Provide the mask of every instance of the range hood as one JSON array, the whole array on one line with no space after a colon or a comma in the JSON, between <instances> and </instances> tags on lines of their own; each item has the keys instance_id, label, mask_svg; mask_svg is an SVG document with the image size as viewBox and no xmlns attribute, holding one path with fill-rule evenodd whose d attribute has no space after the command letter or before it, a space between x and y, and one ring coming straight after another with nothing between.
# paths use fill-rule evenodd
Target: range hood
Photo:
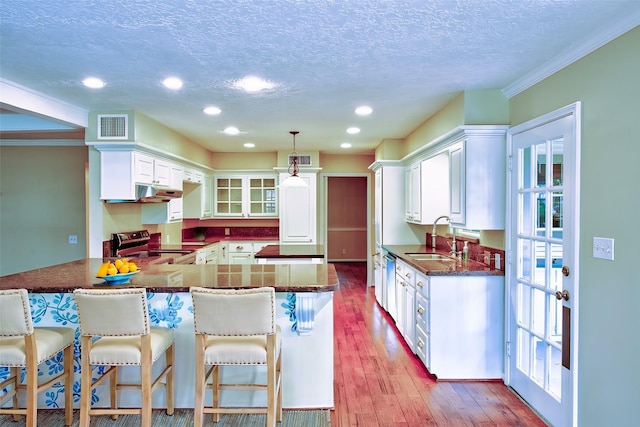
<instances>
[{"instance_id":1,"label":"range hood","mask_svg":"<svg viewBox=\"0 0 640 427\"><path fill-rule=\"evenodd\" d=\"M164 187L157 187L150 185L136 184L135 190L136 198L135 200L106 200L107 203L157 203L168 202L172 199L181 198L183 194L183 190L171 189Z\"/></svg>"}]
</instances>

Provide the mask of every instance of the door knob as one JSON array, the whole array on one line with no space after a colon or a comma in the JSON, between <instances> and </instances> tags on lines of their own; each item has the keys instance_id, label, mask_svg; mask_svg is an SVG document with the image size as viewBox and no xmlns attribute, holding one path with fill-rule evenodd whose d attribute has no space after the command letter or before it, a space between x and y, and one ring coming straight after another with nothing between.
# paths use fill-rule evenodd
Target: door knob
<instances>
[{"instance_id":1,"label":"door knob","mask_svg":"<svg viewBox=\"0 0 640 427\"><path fill-rule=\"evenodd\" d=\"M562 290L564 291L556 291L555 295L557 300L561 300L563 299L566 301L568 301L570 297L569 294L570 293L566 290Z\"/></svg>"},{"instance_id":2,"label":"door knob","mask_svg":"<svg viewBox=\"0 0 640 427\"><path fill-rule=\"evenodd\" d=\"M562 269L562 274L566 277L568 277L570 273L570 270L568 266L563 266Z\"/></svg>"}]
</instances>

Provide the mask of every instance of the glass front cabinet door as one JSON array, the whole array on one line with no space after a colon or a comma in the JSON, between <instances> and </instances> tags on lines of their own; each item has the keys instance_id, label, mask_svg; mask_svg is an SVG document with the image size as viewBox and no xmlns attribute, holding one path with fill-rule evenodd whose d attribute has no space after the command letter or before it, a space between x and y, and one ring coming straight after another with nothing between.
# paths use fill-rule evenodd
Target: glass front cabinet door
<instances>
[{"instance_id":1,"label":"glass front cabinet door","mask_svg":"<svg viewBox=\"0 0 640 427\"><path fill-rule=\"evenodd\" d=\"M275 174L273 176L221 175L215 177L215 200L214 204L215 208L215 216L220 217L235 217L240 218L263 217L278 217L276 185L276 178Z\"/></svg>"}]
</instances>

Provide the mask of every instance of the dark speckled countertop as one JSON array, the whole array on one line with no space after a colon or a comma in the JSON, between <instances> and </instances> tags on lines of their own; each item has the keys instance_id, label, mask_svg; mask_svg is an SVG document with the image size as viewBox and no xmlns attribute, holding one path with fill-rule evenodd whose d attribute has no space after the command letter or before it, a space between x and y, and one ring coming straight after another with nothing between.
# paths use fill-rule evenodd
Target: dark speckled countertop
<instances>
[{"instance_id":1,"label":"dark speckled countertop","mask_svg":"<svg viewBox=\"0 0 640 427\"><path fill-rule=\"evenodd\" d=\"M301 245L294 244L290 245L269 245L265 247L257 253L255 254L255 258L324 258L324 249L323 245Z\"/></svg>"},{"instance_id":2,"label":"dark speckled countertop","mask_svg":"<svg viewBox=\"0 0 640 427\"><path fill-rule=\"evenodd\" d=\"M417 260L407 254L430 254L435 253L443 255L449 254L441 251L433 251L432 248L422 245L382 245L382 248L386 250L418 270L427 275L438 276L504 276L504 271L491 268L483 263L471 260L467 261L446 262L436 261L427 261Z\"/></svg>"},{"instance_id":3,"label":"dark speckled countertop","mask_svg":"<svg viewBox=\"0 0 640 427\"><path fill-rule=\"evenodd\" d=\"M88 288L143 287L152 292L168 293L188 292L190 286L199 286L217 288L250 288L268 286L275 287L277 292L328 292L336 290L339 284L335 267L331 264L293 264L271 265L244 264L224 265L220 264L188 265L164 264L171 257L161 256L136 259L141 271L134 275L129 283L121 285L109 285L102 279L94 277L103 260L99 258L85 259L0 277L0 289L24 288L31 292L52 293L61 292L66 293L78 288Z\"/></svg>"}]
</instances>

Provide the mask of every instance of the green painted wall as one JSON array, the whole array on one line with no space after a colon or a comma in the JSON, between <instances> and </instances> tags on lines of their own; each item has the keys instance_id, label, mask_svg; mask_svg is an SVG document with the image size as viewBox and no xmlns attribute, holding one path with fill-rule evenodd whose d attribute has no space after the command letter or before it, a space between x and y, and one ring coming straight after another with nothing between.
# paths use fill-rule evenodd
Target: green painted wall
<instances>
[{"instance_id":1,"label":"green painted wall","mask_svg":"<svg viewBox=\"0 0 640 427\"><path fill-rule=\"evenodd\" d=\"M23 271L34 268L53 265L85 258L86 250L85 192L85 167L87 160L87 148L82 146L42 147L26 147L9 146L0 148L0 276ZM78 245L68 245L68 235L78 235Z\"/></svg>"},{"instance_id":2,"label":"green painted wall","mask_svg":"<svg viewBox=\"0 0 640 427\"><path fill-rule=\"evenodd\" d=\"M640 359L640 337L638 315L640 307L640 271L638 267L638 233L635 229L640 209L640 166L640 143L636 131L640 117L638 103L640 99L640 26L511 99L511 124L516 125L577 101L582 101L582 120L580 221L579 272L579 330L578 425L585 427L616 426L632 426L640 420L640 371L637 364ZM592 258L592 239L597 236L615 238L615 262Z\"/></svg>"}]
</instances>

